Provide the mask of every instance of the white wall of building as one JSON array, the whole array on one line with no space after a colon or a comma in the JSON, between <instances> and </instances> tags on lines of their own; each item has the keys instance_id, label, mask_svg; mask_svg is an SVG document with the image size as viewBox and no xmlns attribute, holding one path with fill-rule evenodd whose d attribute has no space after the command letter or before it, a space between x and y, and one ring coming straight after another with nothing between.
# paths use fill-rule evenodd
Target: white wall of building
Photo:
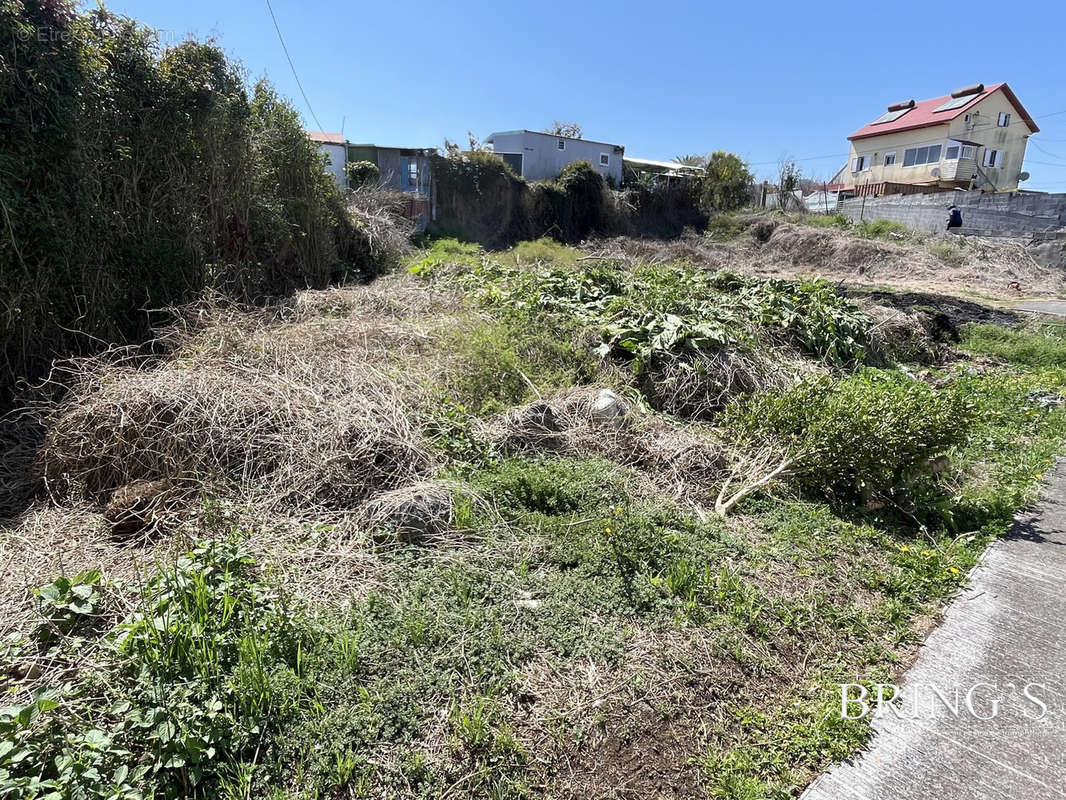
<instances>
[{"instance_id":1,"label":"white wall of building","mask_svg":"<svg viewBox=\"0 0 1066 800\"><path fill-rule=\"evenodd\" d=\"M522 177L528 180L554 180L567 164L580 160L587 160L605 178L612 178L618 186L622 180L624 147L589 140L560 137L549 134L523 130L495 133L491 135L493 152L522 154Z\"/></svg>"}]
</instances>

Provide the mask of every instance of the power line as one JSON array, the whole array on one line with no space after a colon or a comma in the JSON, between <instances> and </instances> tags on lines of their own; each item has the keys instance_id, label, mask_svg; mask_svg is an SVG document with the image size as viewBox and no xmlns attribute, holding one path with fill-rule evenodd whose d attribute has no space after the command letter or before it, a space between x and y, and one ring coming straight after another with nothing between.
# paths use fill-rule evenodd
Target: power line
<instances>
[{"instance_id":1,"label":"power line","mask_svg":"<svg viewBox=\"0 0 1066 800\"><path fill-rule=\"evenodd\" d=\"M1064 157L1058 154L1052 152L1042 147L1038 142L1030 140L1029 144L1037 149L1046 155L1056 159L1063 160Z\"/></svg>"},{"instance_id":2,"label":"power line","mask_svg":"<svg viewBox=\"0 0 1066 800\"><path fill-rule=\"evenodd\" d=\"M323 127L315 114L300 80L293 62L288 50L276 17L272 8L270 0L266 0L266 4L285 55L288 62L297 85L304 100L319 130L324 131Z\"/></svg>"},{"instance_id":3,"label":"power line","mask_svg":"<svg viewBox=\"0 0 1066 800\"><path fill-rule=\"evenodd\" d=\"M786 160L790 160L798 162L814 160L820 160L832 158L847 158L848 153L841 154L833 154L821 156L797 158L792 158L786 157ZM772 165L780 164L780 160L773 160L775 161L755 162L749 162L749 166Z\"/></svg>"},{"instance_id":4,"label":"power line","mask_svg":"<svg viewBox=\"0 0 1066 800\"><path fill-rule=\"evenodd\" d=\"M1066 168L1066 162L1059 162L1057 163L1034 160L1026 158L1024 164L1037 164L1047 166Z\"/></svg>"}]
</instances>

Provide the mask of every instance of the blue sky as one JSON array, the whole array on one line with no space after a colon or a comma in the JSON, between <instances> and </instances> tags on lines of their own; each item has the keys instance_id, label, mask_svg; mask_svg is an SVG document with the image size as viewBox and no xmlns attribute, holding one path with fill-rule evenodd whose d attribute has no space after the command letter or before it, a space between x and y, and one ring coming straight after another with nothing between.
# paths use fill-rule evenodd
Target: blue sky
<instances>
[{"instance_id":1,"label":"blue sky","mask_svg":"<svg viewBox=\"0 0 1066 800\"><path fill-rule=\"evenodd\" d=\"M880 114L890 102L941 95L967 83L1008 81L1042 129L1030 142L1025 168L1033 175L1023 188L1066 192L1066 7L1061 0L1036 0L1019 4L979 1L957 4L905 0L883 7L823 0L802 3L754 2L634 2L594 0L527 3L362 2L270 0L312 110L324 129L344 132L348 140L407 146L439 146L445 137L465 144L467 129L483 138L495 130L545 127L555 118L581 123L586 137L625 145L627 155L668 160L680 154L726 149L744 156L762 177L770 177L783 153L795 157L807 175L827 179L846 161L848 134ZM252 80L265 75L297 105L309 128L318 127L299 92L264 0L236 3L223 0L112 0L107 6L175 36L215 37L228 53L244 63Z\"/></svg>"}]
</instances>

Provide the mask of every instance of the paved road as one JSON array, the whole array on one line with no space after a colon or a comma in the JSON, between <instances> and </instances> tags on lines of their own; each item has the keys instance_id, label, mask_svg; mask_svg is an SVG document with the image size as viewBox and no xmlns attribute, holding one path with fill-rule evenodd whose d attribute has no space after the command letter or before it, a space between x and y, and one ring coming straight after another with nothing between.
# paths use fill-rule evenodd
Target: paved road
<instances>
[{"instance_id":1,"label":"paved road","mask_svg":"<svg viewBox=\"0 0 1066 800\"><path fill-rule=\"evenodd\" d=\"M1058 316L1066 317L1066 301L1052 300L1030 300L1017 304L1014 308L1024 311L1035 312Z\"/></svg>"},{"instance_id":2,"label":"paved road","mask_svg":"<svg viewBox=\"0 0 1066 800\"><path fill-rule=\"evenodd\" d=\"M1045 502L1018 519L1010 535L993 544L971 577L971 587L948 607L943 624L930 635L901 688L905 711L899 717L889 714L876 718L871 746L852 763L837 766L813 784L801 800L1057 800L1066 797L1066 465L1061 463L1052 475ZM1042 719L1040 706L1023 695L1027 684L1029 694L1048 706ZM953 708L949 710L931 687L936 687ZM966 696L976 684L969 706ZM993 717L993 700L1000 703Z\"/></svg>"}]
</instances>

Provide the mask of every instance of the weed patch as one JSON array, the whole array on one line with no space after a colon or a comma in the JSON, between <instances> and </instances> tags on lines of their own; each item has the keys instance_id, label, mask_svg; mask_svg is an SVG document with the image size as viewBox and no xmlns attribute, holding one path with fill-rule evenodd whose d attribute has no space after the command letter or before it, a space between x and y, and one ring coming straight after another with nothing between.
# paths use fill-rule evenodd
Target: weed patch
<instances>
[{"instance_id":1,"label":"weed patch","mask_svg":"<svg viewBox=\"0 0 1066 800\"><path fill-rule=\"evenodd\" d=\"M845 230L850 229L852 224L849 218L842 214L837 213L828 215L815 213L816 214L809 214L799 215L792 218L795 222L811 227L820 228L831 228Z\"/></svg>"},{"instance_id":2,"label":"weed patch","mask_svg":"<svg viewBox=\"0 0 1066 800\"><path fill-rule=\"evenodd\" d=\"M1040 324L1030 328L1014 329L988 324L975 324L964 327L960 347L973 354L992 356L1014 364L1030 367L1066 367L1066 328L1057 324Z\"/></svg>"},{"instance_id":3,"label":"weed patch","mask_svg":"<svg viewBox=\"0 0 1066 800\"><path fill-rule=\"evenodd\" d=\"M913 236L914 231L901 223L884 219L867 220L854 224L854 231L863 238L897 241Z\"/></svg>"}]
</instances>

